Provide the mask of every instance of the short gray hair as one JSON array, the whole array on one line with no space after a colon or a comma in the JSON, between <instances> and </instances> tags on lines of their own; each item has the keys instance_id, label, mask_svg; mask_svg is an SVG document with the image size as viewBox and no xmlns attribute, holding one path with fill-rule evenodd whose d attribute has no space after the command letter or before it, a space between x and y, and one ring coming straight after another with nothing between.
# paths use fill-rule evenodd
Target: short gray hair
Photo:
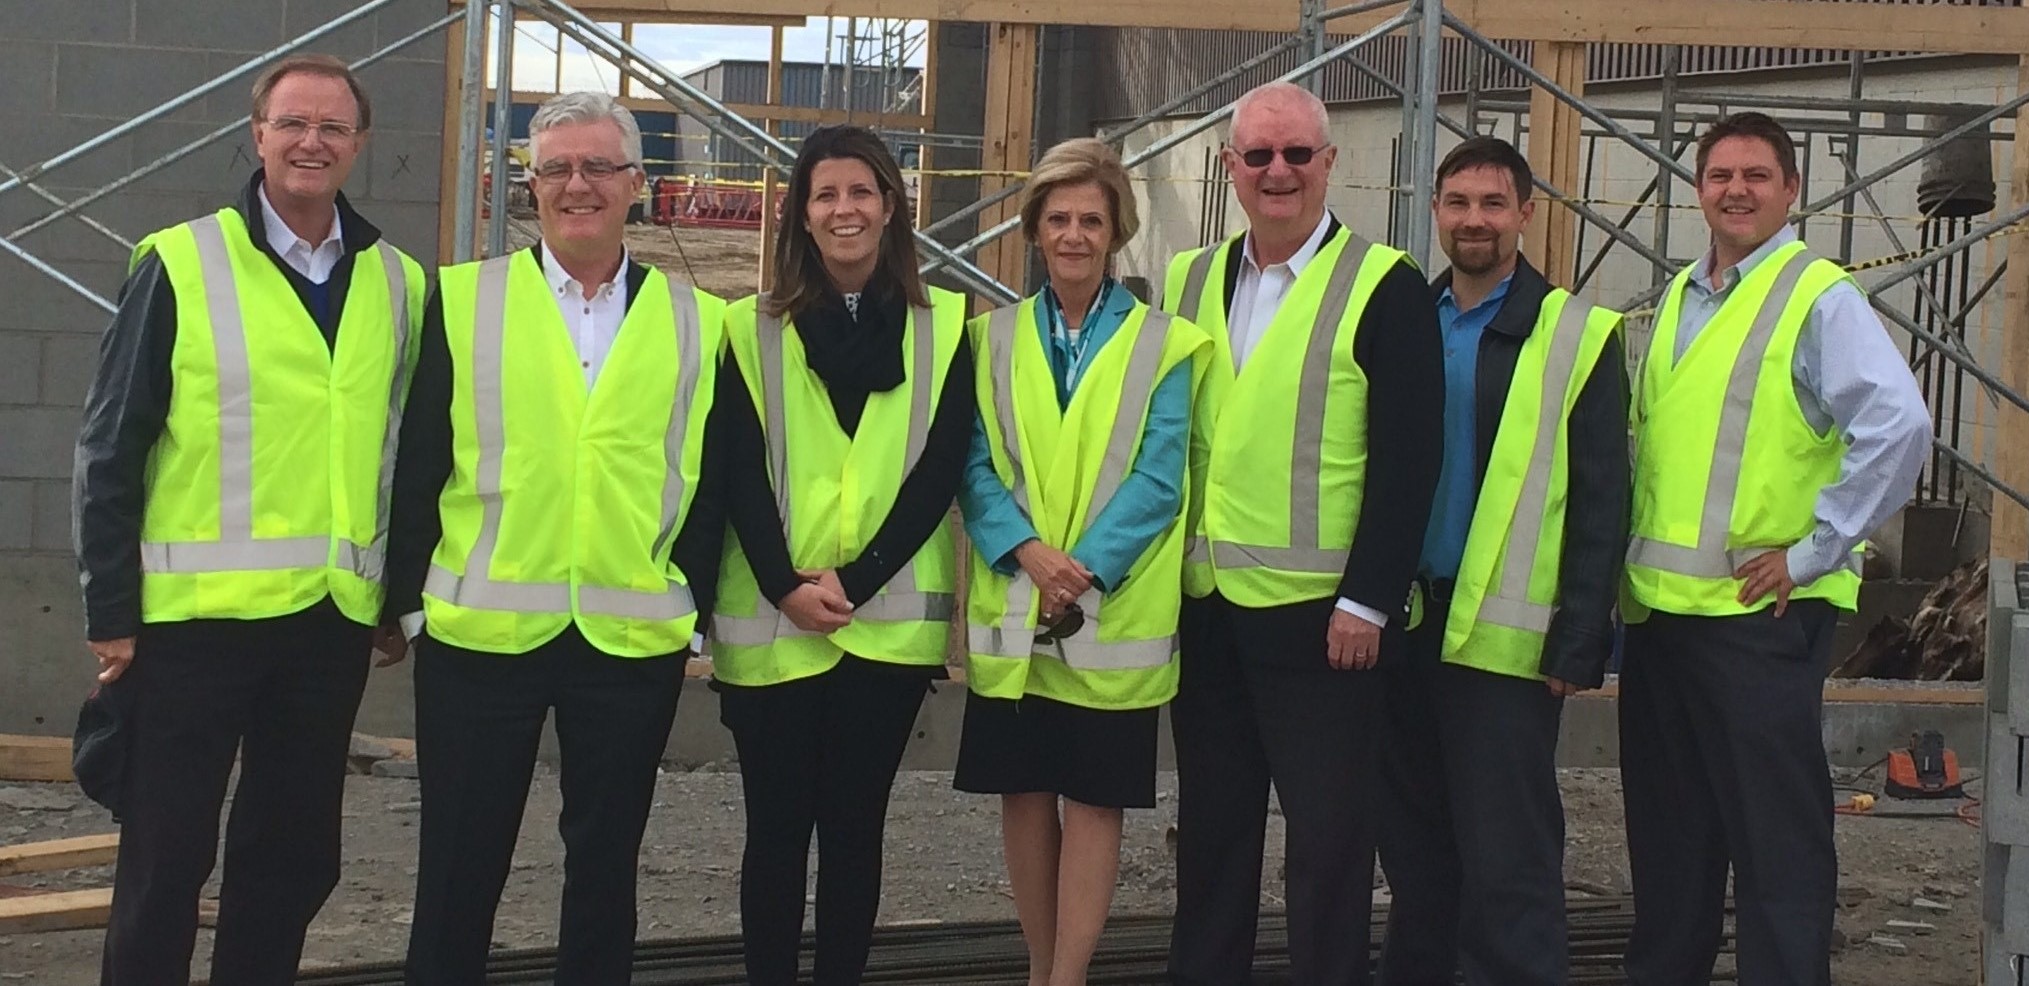
<instances>
[{"instance_id":1,"label":"short gray hair","mask_svg":"<svg viewBox=\"0 0 2029 986\"><path fill-rule=\"evenodd\" d=\"M607 118L617 125L621 132L623 148L629 163L640 165L643 156L641 130L632 112L608 94L595 91L579 91L559 94L541 104L533 116L529 125L531 155L539 166L541 162L535 152L537 138L544 132L560 125L593 123Z\"/></svg>"},{"instance_id":2,"label":"short gray hair","mask_svg":"<svg viewBox=\"0 0 2029 986\"><path fill-rule=\"evenodd\" d=\"M1293 101L1300 105L1313 117L1320 136L1326 144L1330 143L1330 124L1328 111L1322 100L1309 90L1290 82L1276 81L1261 85L1243 94L1234 104L1234 112L1228 127L1229 142L1234 136L1242 117L1256 102L1265 100L1275 102Z\"/></svg>"}]
</instances>

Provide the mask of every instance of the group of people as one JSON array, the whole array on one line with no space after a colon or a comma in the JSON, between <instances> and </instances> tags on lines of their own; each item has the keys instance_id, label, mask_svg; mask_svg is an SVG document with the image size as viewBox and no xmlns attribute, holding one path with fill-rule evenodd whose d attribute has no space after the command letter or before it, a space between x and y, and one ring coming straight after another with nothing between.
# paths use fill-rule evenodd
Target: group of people
<instances>
[{"instance_id":1,"label":"group of people","mask_svg":"<svg viewBox=\"0 0 2029 986\"><path fill-rule=\"evenodd\" d=\"M1906 500L1928 445L1928 417L1911 375L1850 277L1787 230L1799 183L1791 138L1769 117L1740 113L1711 126L1696 148L1709 251L1671 282L1631 389L1621 317L1548 282L1518 251L1535 209L1527 160L1493 136L1464 140L1440 164L1430 205L1448 268L1432 282L1403 251L1359 235L1325 207L1335 157L1324 104L1296 85L1266 84L1239 100L1222 154L1247 231L1173 259L1157 306L1133 295L1112 262L1140 225L1127 171L1105 143L1071 139L1041 156L1022 197L1021 227L1048 276L1034 296L969 320L966 297L923 282L900 169L870 130L826 126L804 140L790 178L766 293L727 303L630 257L624 222L644 182L640 133L629 111L600 93L559 94L529 124L540 243L426 277L339 193L371 127L368 94L340 61L300 55L270 68L252 93L257 170L234 205L144 240L105 339L77 453L77 533L90 639L105 692L123 694L122 842L103 964L107 986L186 982L229 776L238 761L210 981L221 986L291 983L308 925L338 880L344 761L373 649L389 664L413 649L422 824L407 979L418 986L479 985L546 720L556 727L566 856L556 981L586 986L629 981L640 845L689 658L708 648L722 717L737 747L747 812L739 910L750 983L799 982L811 838L817 838L813 982L860 983L880 900L884 813L913 722L962 622L968 696L955 786L1001 797L1005 860L1036 986L1082 985L1113 899L1124 809L1154 807L1160 707L1171 705L1179 789L1173 983L1238 986L1251 977L1271 785L1285 821L1290 967L1303 986L1366 983L1376 856L1394 893L1378 978L1387 986L1560 984L1568 981L1556 745L1562 700L1601 683L1624 619L1623 775L1637 917L1626 965L1641 986L1706 982L1718 948L1730 870L1742 983L1824 986L1837 873L1819 697L1836 610L1855 606L1861 539Z\"/></svg>"}]
</instances>

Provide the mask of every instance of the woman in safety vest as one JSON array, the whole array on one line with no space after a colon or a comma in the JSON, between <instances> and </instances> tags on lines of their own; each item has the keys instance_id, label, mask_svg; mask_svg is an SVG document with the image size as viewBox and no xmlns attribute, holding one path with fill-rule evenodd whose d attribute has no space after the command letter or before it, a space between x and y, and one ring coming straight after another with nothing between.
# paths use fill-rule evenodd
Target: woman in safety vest
<instances>
[{"instance_id":1,"label":"woman in safety vest","mask_svg":"<svg viewBox=\"0 0 2029 986\"><path fill-rule=\"evenodd\" d=\"M1031 175L1021 212L1023 233L1042 253L1050 283L1037 295L972 321L979 414L959 501L973 547L968 612L968 700L955 784L960 790L1001 795L1006 862L1030 955L1030 986L1081 985L1112 901L1125 807L1154 808L1159 709L1177 690L1176 644L1188 510L1194 399L1214 349L1210 337L1190 323L1149 308L1110 275L1112 257L1137 230L1135 203L1123 165L1103 142L1081 137L1052 147Z\"/></svg>"},{"instance_id":2,"label":"woman in safety vest","mask_svg":"<svg viewBox=\"0 0 2029 986\"><path fill-rule=\"evenodd\" d=\"M730 352L718 392L728 415L732 523L712 632L715 688L740 758L747 819L740 903L748 981L756 986L795 985L805 903L806 857L814 830L819 844L815 981L820 986L853 986L861 981L880 895L883 829L890 788L930 679L942 676L956 589L956 552L947 519L961 475L973 420L971 360L961 295L924 286L920 279L907 194L898 166L880 139L863 127L826 127L806 137L789 182L768 294L733 303L725 318Z\"/></svg>"}]
</instances>

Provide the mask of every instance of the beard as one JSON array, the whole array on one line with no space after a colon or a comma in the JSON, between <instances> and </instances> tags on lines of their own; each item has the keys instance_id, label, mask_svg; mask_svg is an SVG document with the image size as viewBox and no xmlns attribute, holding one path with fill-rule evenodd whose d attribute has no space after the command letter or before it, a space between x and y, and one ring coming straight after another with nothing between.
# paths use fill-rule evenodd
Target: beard
<instances>
[{"instance_id":1,"label":"beard","mask_svg":"<svg viewBox=\"0 0 2029 986\"><path fill-rule=\"evenodd\" d=\"M1497 240L1482 240L1459 243L1455 242L1450 259L1455 270L1470 276L1479 276L1490 272L1499 266L1501 251Z\"/></svg>"}]
</instances>

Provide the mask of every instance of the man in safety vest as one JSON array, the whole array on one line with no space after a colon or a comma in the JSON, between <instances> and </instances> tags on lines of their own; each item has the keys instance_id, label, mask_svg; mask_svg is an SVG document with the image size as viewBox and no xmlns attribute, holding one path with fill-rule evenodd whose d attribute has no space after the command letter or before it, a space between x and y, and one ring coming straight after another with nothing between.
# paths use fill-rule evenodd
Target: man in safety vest
<instances>
[{"instance_id":1,"label":"man in safety vest","mask_svg":"<svg viewBox=\"0 0 2029 986\"><path fill-rule=\"evenodd\" d=\"M293 983L307 927L337 882L346 754L381 612L387 489L424 291L424 270L385 241L340 192L371 127L369 97L341 60L304 54L264 71L253 88L253 140L261 165L231 208L150 235L137 247L87 403L75 461L75 530L90 647L98 659L104 696L123 711L115 739L120 779L105 799L123 824L102 965L103 984L189 982L200 893L214 866L221 810L237 754L242 768L225 841L225 871L210 976L217 983ZM380 642L399 658L398 635L384 632Z\"/></svg>"},{"instance_id":2,"label":"man in safety vest","mask_svg":"<svg viewBox=\"0 0 2029 986\"><path fill-rule=\"evenodd\" d=\"M643 181L640 131L631 113L603 92L559 94L538 108L530 124L541 241L531 248L443 270L426 314L411 412L402 430L388 603L418 644L415 680L422 811L415 909L407 960L409 982L434 986L480 986L496 910L510 867L545 720L554 709L563 803L559 827L566 849L557 979L592 986L629 983L636 924L636 862L687 664L709 615L725 519L707 426L722 347L720 301L628 257L624 236L628 210Z\"/></svg>"},{"instance_id":3,"label":"man in safety vest","mask_svg":"<svg viewBox=\"0 0 2029 986\"><path fill-rule=\"evenodd\" d=\"M1569 980L1563 868L1564 821L1554 762L1563 698L1601 683L1610 652L1627 526L1627 383L1618 313L1591 306L1552 286L1518 251L1534 210L1531 169L1522 154L1501 138L1481 136L1461 142L1439 165L1432 208L1440 245L1452 265L1434 283L1445 361L1444 459L1412 609L1409 660L1394 668L1387 690L1389 742L1382 759L1390 800L1382 825L1379 854L1393 895L1380 978L1388 986L1450 986L1460 968L1471 986L1561 986Z\"/></svg>"},{"instance_id":4,"label":"man in safety vest","mask_svg":"<svg viewBox=\"0 0 2029 986\"><path fill-rule=\"evenodd\" d=\"M1383 681L1370 672L1384 651L1396 653L1440 459L1444 379L1437 324L1423 277L1403 252L1355 236L1324 207L1334 155L1324 104L1300 86L1272 82L1240 98L1223 160L1250 224L1247 232L1218 245L1181 254L1169 266L1163 308L1208 331L1217 348L1201 408L1213 421L1192 501L1180 635L1180 690L1173 707L1179 786L1178 901L1169 968L1175 983L1221 986L1247 982L1254 948L1269 786L1274 784L1287 825L1285 864L1293 980L1312 986L1367 982Z\"/></svg>"},{"instance_id":5,"label":"man in safety vest","mask_svg":"<svg viewBox=\"0 0 2029 986\"><path fill-rule=\"evenodd\" d=\"M1929 417L1913 376L1858 287L1841 267L1810 252L1785 225L1800 188L1791 135L1766 115L1744 112L1719 121L1699 139L1696 154L1700 204L1711 231L1711 249L1668 286L1636 387L1634 492L1624 611L1628 624L1620 709L1624 795L1637 917L1626 960L1631 982L1646 986L1707 982L1719 946L1731 864L1739 973L1742 983L1820 986L1828 981L1837 872L1828 767L1821 740L1822 690L1837 613L1857 606L1862 540L1908 500L1930 444Z\"/></svg>"}]
</instances>

